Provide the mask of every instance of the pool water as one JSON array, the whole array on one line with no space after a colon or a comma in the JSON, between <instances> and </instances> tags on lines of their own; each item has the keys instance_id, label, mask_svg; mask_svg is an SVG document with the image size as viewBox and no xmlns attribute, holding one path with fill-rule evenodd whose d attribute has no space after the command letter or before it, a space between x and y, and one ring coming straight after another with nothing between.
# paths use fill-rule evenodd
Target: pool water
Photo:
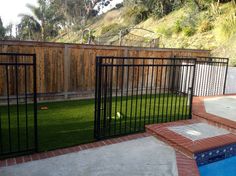
<instances>
[{"instance_id":1,"label":"pool water","mask_svg":"<svg viewBox=\"0 0 236 176\"><path fill-rule=\"evenodd\" d=\"M219 161L210 164L204 165L199 167L200 175L203 176L236 176L236 156L232 157Z\"/></svg>"}]
</instances>

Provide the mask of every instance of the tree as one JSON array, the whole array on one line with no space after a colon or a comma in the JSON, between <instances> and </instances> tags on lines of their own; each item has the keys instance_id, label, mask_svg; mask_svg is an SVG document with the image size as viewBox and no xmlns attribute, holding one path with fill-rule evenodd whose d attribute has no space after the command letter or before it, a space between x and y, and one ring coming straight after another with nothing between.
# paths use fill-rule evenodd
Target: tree
<instances>
[{"instance_id":1,"label":"tree","mask_svg":"<svg viewBox=\"0 0 236 176\"><path fill-rule=\"evenodd\" d=\"M62 18L62 16L58 15L56 9L51 6L48 0L38 0L38 6L30 5L32 4L27 4L27 7L31 10L32 14L33 15L23 14L18 15L22 17L21 23L17 26L19 26L19 33L23 33L23 36L27 35L31 36L32 40L35 37L34 32L37 32L36 36L38 37L38 33L40 33L41 37L40 39L44 41L49 38L51 37L55 37L57 35L58 31L60 28L60 22Z\"/></svg>"},{"instance_id":2,"label":"tree","mask_svg":"<svg viewBox=\"0 0 236 176\"><path fill-rule=\"evenodd\" d=\"M1 40L5 38L6 30L3 25L3 23L1 17L0 18L0 38Z\"/></svg>"},{"instance_id":3,"label":"tree","mask_svg":"<svg viewBox=\"0 0 236 176\"><path fill-rule=\"evenodd\" d=\"M144 1L140 0L124 0L124 6L129 6L131 7L137 5L142 5L146 7L147 7L148 11L155 16L160 17L166 15L175 9L175 8L180 6L184 4L183 0L148 0Z\"/></svg>"},{"instance_id":4,"label":"tree","mask_svg":"<svg viewBox=\"0 0 236 176\"><path fill-rule=\"evenodd\" d=\"M199 9L197 10L202 10L208 5L212 3L216 3L214 2L221 3L226 3L232 1L236 1L234 0L193 0L193 1L197 7Z\"/></svg>"},{"instance_id":5,"label":"tree","mask_svg":"<svg viewBox=\"0 0 236 176\"><path fill-rule=\"evenodd\" d=\"M17 25L17 37L21 39L36 40L41 40L41 27L39 23L30 16L23 16L21 20L20 24Z\"/></svg>"},{"instance_id":6,"label":"tree","mask_svg":"<svg viewBox=\"0 0 236 176\"><path fill-rule=\"evenodd\" d=\"M96 10L95 9L96 6L105 6L110 3L111 0L50 0L51 7L52 6L54 6L60 14L64 16L64 25L68 27L70 27L74 25L83 25L85 20L89 18L97 15L98 11Z\"/></svg>"}]
</instances>

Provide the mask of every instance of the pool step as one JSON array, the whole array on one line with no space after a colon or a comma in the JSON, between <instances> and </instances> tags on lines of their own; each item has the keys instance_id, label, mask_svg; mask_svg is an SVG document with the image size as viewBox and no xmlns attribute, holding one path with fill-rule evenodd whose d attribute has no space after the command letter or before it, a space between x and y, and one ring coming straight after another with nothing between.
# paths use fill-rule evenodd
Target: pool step
<instances>
[{"instance_id":1,"label":"pool step","mask_svg":"<svg viewBox=\"0 0 236 176\"><path fill-rule=\"evenodd\" d=\"M229 132L226 134L202 139L198 140L192 140L169 129L169 127L172 127L196 124L201 122L198 120L192 119L194 120L186 120L182 121L174 122L159 124L147 125L146 127L146 131L150 134L175 148L178 151L193 159L195 159L195 154L197 154L224 146L236 143L236 135L233 134Z\"/></svg>"}]
</instances>

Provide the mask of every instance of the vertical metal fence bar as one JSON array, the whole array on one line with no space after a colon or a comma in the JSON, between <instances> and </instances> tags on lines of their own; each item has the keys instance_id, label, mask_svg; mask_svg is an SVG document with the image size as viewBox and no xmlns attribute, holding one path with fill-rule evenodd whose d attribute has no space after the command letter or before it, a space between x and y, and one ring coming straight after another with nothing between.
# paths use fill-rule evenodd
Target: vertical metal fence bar
<instances>
[{"instance_id":1,"label":"vertical metal fence bar","mask_svg":"<svg viewBox=\"0 0 236 176\"><path fill-rule=\"evenodd\" d=\"M147 109L147 100L148 96L147 98L148 94L148 87L149 83L148 85L149 75L149 66L147 66L147 70L146 81L146 87L145 100L145 104L144 117L144 124L146 124L146 118L147 116L146 117Z\"/></svg>"},{"instance_id":2,"label":"vertical metal fence bar","mask_svg":"<svg viewBox=\"0 0 236 176\"><path fill-rule=\"evenodd\" d=\"M142 77L141 81L142 79L141 84L141 91L140 106L140 113L139 122L140 120L139 125L139 132L141 130L141 126L142 122L141 123L142 117L142 104L143 106L142 102L143 98L143 93L144 79L144 71L145 67L144 66L145 62L143 61L145 61L143 58L142 62L143 60L142 64L143 64L142 68L142 72L141 76L142 74L141 78Z\"/></svg>"},{"instance_id":3,"label":"vertical metal fence bar","mask_svg":"<svg viewBox=\"0 0 236 176\"><path fill-rule=\"evenodd\" d=\"M97 128L99 123L98 118L98 113L101 113L99 112L98 111L98 107L100 104L98 102L98 78L99 80L98 75L99 75L98 70L99 69L98 62L98 57L96 57L95 72L96 72L95 77L95 104L94 119L94 138L98 138L99 136L98 128Z\"/></svg>"},{"instance_id":4,"label":"vertical metal fence bar","mask_svg":"<svg viewBox=\"0 0 236 176\"><path fill-rule=\"evenodd\" d=\"M158 66L154 67L156 68L156 72L155 77L156 75L155 82L155 88L154 93L155 97L154 95L154 100L153 115L153 122L151 123L155 123L155 117L157 122L158 121L158 117L155 115L156 113L155 114L156 110L156 104L157 94L158 80L159 73L158 72Z\"/></svg>"},{"instance_id":5,"label":"vertical metal fence bar","mask_svg":"<svg viewBox=\"0 0 236 176\"><path fill-rule=\"evenodd\" d=\"M154 67L154 59L152 59L153 63L152 64L152 68L151 79L151 83L150 87L151 89L149 95L150 95L149 108L149 124L151 123L150 119L151 121L150 117L151 119L151 114L152 102L152 96L153 98L152 93L153 81ZM153 117L152 117L153 119L155 118Z\"/></svg>"},{"instance_id":6,"label":"vertical metal fence bar","mask_svg":"<svg viewBox=\"0 0 236 176\"><path fill-rule=\"evenodd\" d=\"M174 89L175 83L176 76L175 78L176 74L176 68L175 64L176 60L175 59L173 60L174 62L172 69L172 76L171 80L172 78L171 83L171 101L170 114L171 122L174 118L175 113L172 117L173 100L174 98L175 89L174 91L175 87Z\"/></svg>"},{"instance_id":7,"label":"vertical metal fence bar","mask_svg":"<svg viewBox=\"0 0 236 176\"><path fill-rule=\"evenodd\" d=\"M212 64L213 66L212 62L208 64L209 68L208 67L209 75L209 76L207 84L207 95L211 95L210 89L211 90L212 76Z\"/></svg>"},{"instance_id":8,"label":"vertical metal fence bar","mask_svg":"<svg viewBox=\"0 0 236 176\"><path fill-rule=\"evenodd\" d=\"M186 100L185 106L184 119L189 118L185 116L188 115L189 117L189 113L188 112L191 99L192 91L193 91L191 85L192 80L190 79L192 74L192 67L190 66L186 66L189 68L188 75L189 75L187 79L186 91L187 91L186 99L185 102Z\"/></svg>"},{"instance_id":9,"label":"vertical metal fence bar","mask_svg":"<svg viewBox=\"0 0 236 176\"><path fill-rule=\"evenodd\" d=\"M189 68L189 66L185 66L186 70L186 72L184 80L184 85L183 89L184 87L183 94L182 105L182 109L181 113L182 111L181 120L185 119L184 116L185 108L187 108L188 91L187 87L188 83Z\"/></svg>"},{"instance_id":10,"label":"vertical metal fence bar","mask_svg":"<svg viewBox=\"0 0 236 176\"><path fill-rule=\"evenodd\" d=\"M108 108L109 118L108 123L109 136L111 135L112 121L112 114L113 102L112 98L113 94L113 69L114 65L113 67L114 60L115 59L111 58L111 66L109 68L110 72L109 77L110 77L109 84L110 82L109 89L110 92L109 97L109 110ZM117 95L116 93L115 100L115 107L117 111ZM116 127L116 123L114 126L114 133L115 135ZM116 121L116 113L115 115L115 123ZM119 81L116 78L115 82ZM116 90L117 92L117 89Z\"/></svg>"},{"instance_id":11,"label":"vertical metal fence bar","mask_svg":"<svg viewBox=\"0 0 236 176\"><path fill-rule=\"evenodd\" d=\"M7 113L8 117L8 128L9 144L9 152L12 152L12 145L11 130L11 120L10 105L10 94L9 83L10 85L9 80L8 65L5 66L6 72L6 77L7 93L7 107L8 115Z\"/></svg>"},{"instance_id":12,"label":"vertical metal fence bar","mask_svg":"<svg viewBox=\"0 0 236 176\"><path fill-rule=\"evenodd\" d=\"M127 75L127 80L126 85L127 83L126 92L126 108L125 113L126 111L125 122L125 132L126 134L127 126L127 121L128 107L128 102L129 92L128 94L129 90L129 67L127 67L127 73L126 77Z\"/></svg>"},{"instance_id":13,"label":"vertical metal fence bar","mask_svg":"<svg viewBox=\"0 0 236 176\"><path fill-rule=\"evenodd\" d=\"M189 119L193 118L192 117L192 113L193 99L194 93L193 89L194 91L195 79L196 79L194 75L196 74L196 59L194 62L194 65L192 66L193 68L192 67L193 71L193 78L191 86L191 95L190 102L189 115Z\"/></svg>"},{"instance_id":14,"label":"vertical metal fence bar","mask_svg":"<svg viewBox=\"0 0 236 176\"><path fill-rule=\"evenodd\" d=\"M6 72L6 78L7 84L6 82L7 88L7 110L8 124L8 128L9 144L9 151L12 152L12 145L11 141L12 143L11 136L11 117L10 102L10 92L9 83L10 85L9 80L8 65L5 66Z\"/></svg>"},{"instance_id":15,"label":"vertical metal fence bar","mask_svg":"<svg viewBox=\"0 0 236 176\"><path fill-rule=\"evenodd\" d=\"M220 86L219 86L221 82L220 78L221 74L221 72L222 64L220 63L218 63L217 72L218 72L217 77L217 81L216 85L217 83L216 88L217 86L216 91L217 95L220 94Z\"/></svg>"},{"instance_id":16,"label":"vertical metal fence bar","mask_svg":"<svg viewBox=\"0 0 236 176\"><path fill-rule=\"evenodd\" d=\"M199 67L199 72L198 77L199 77L198 81L198 85L199 85L197 89L197 94L195 95L201 96L202 94L202 90L201 81L203 78L203 74L202 76L203 70L203 65L200 61L198 65Z\"/></svg>"},{"instance_id":17,"label":"vertical metal fence bar","mask_svg":"<svg viewBox=\"0 0 236 176\"><path fill-rule=\"evenodd\" d=\"M161 120L162 123L162 119L163 121L161 114L160 116L161 110L161 102L162 92L162 88L163 74L163 66L162 66L161 65L160 78L160 84L159 88L158 103L158 107L157 118L158 118L157 122L159 122ZM163 65L163 59L162 58L162 63L161 64Z\"/></svg>"},{"instance_id":18,"label":"vertical metal fence bar","mask_svg":"<svg viewBox=\"0 0 236 176\"><path fill-rule=\"evenodd\" d=\"M221 94L223 94L224 84L225 73L225 69L226 69L223 63L220 63L220 67L219 68L221 73L219 77L219 82L220 80L219 86L220 84L219 88L219 92L218 95Z\"/></svg>"},{"instance_id":19,"label":"vertical metal fence bar","mask_svg":"<svg viewBox=\"0 0 236 176\"><path fill-rule=\"evenodd\" d=\"M180 120L181 104L181 100L183 96L184 98L184 94L182 89L183 89L184 74L183 69L184 71L184 67L182 65L181 70L181 74L180 85L179 92L180 98L179 96L179 100L178 104L179 102L178 111L178 116L177 120Z\"/></svg>"},{"instance_id":20,"label":"vertical metal fence bar","mask_svg":"<svg viewBox=\"0 0 236 176\"><path fill-rule=\"evenodd\" d=\"M38 126L37 111L37 76L36 61L36 56L34 53L33 60L33 79L34 77L33 83L33 87L34 93L33 97L34 101L34 127L35 143L35 149L36 153L38 150Z\"/></svg>"},{"instance_id":21,"label":"vertical metal fence bar","mask_svg":"<svg viewBox=\"0 0 236 176\"><path fill-rule=\"evenodd\" d=\"M2 115L0 111L0 154L3 154L3 141L2 128Z\"/></svg>"},{"instance_id":22,"label":"vertical metal fence bar","mask_svg":"<svg viewBox=\"0 0 236 176\"><path fill-rule=\"evenodd\" d=\"M225 94L226 86L227 77L228 73L229 59L227 59L226 64L226 68L224 81L223 92L223 94Z\"/></svg>"},{"instance_id":23,"label":"vertical metal fence bar","mask_svg":"<svg viewBox=\"0 0 236 176\"><path fill-rule=\"evenodd\" d=\"M174 114L174 121L178 120L177 119L177 113L176 115L177 109L177 105L179 101L178 102L179 96L179 87L181 75L181 67L179 66L175 66L179 69L176 69L179 71L175 74L177 74L176 82L175 86L176 85L175 95L175 99Z\"/></svg>"},{"instance_id":24,"label":"vertical metal fence bar","mask_svg":"<svg viewBox=\"0 0 236 176\"><path fill-rule=\"evenodd\" d=\"M166 95L165 97L166 91L166 83L168 68L168 66L163 67L165 68L164 78L165 76L164 80L163 95L162 110L162 121L160 122L166 122L166 119L164 119L165 103L165 101Z\"/></svg>"},{"instance_id":25,"label":"vertical metal fence bar","mask_svg":"<svg viewBox=\"0 0 236 176\"><path fill-rule=\"evenodd\" d=\"M133 71L132 74L132 85L131 90L132 88L131 93L131 100L130 107L131 105L130 110L130 134L132 131L132 125L133 111L133 103L134 89L134 72L135 74L134 69L134 59L131 60L133 60L132 64L133 62L132 71Z\"/></svg>"},{"instance_id":26,"label":"vertical metal fence bar","mask_svg":"<svg viewBox=\"0 0 236 176\"><path fill-rule=\"evenodd\" d=\"M28 82L27 77L27 67L25 64L24 69L24 73L25 77L24 82L25 80L24 84L25 88L25 122L26 130L25 128L26 132L26 147L28 150L29 146L29 142L28 127L28 97L27 93L28 95L27 91L28 93L27 84L27 80Z\"/></svg>"},{"instance_id":27,"label":"vertical metal fence bar","mask_svg":"<svg viewBox=\"0 0 236 176\"><path fill-rule=\"evenodd\" d=\"M167 87L168 85L167 90L167 94L166 107L167 105L166 110L166 123L168 121L169 113L169 107L168 109L169 104L170 92L170 87L171 77L171 73L172 65L170 65L166 68L169 68L168 76ZM171 63L169 64L172 64L172 60L170 61Z\"/></svg>"},{"instance_id":28,"label":"vertical metal fence bar","mask_svg":"<svg viewBox=\"0 0 236 176\"><path fill-rule=\"evenodd\" d=\"M95 126L96 126L95 130L96 129L95 133L96 133L95 135L97 138L100 137L100 133L101 129L100 125L101 115L101 103L102 105L101 98L102 94L101 87L102 71L101 64L101 59L98 57L97 56L96 65L98 75L96 77L97 81L96 79L96 86L97 84L96 90L97 100L96 105L97 103L97 113L95 112L97 114L96 117Z\"/></svg>"},{"instance_id":29,"label":"vertical metal fence bar","mask_svg":"<svg viewBox=\"0 0 236 176\"><path fill-rule=\"evenodd\" d=\"M17 105L16 103L16 109L17 113L16 111L17 125L17 137L18 149L20 152L20 126L19 122L20 124L19 120L20 121L19 117L20 119L19 114L19 100L18 85L18 65L17 56L14 56L15 62L15 82L16 86L15 84L16 101Z\"/></svg>"},{"instance_id":30,"label":"vertical metal fence bar","mask_svg":"<svg viewBox=\"0 0 236 176\"><path fill-rule=\"evenodd\" d=\"M120 105L120 113L122 113L122 118L125 118L123 112L123 95L124 81L124 65L125 61L124 63L125 59L123 57L122 62L122 75L121 86L121 90ZM120 129L122 129L122 124L120 120Z\"/></svg>"},{"instance_id":31,"label":"vertical metal fence bar","mask_svg":"<svg viewBox=\"0 0 236 176\"><path fill-rule=\"evenodd\" d=\"M103 135L106 136L106 125L107 111L107 66L105 66L105 75L104 90L104 110L103 125Z\"/></svg>"},{"instance_id":32,"label":"vertical metal fence bar","mask_svg":"<svg viewBox=\"0 0 236 176\"><path fill-rule=\"evenodd\" d=\"M104 122L105 106L104 108L105 102L105 81L106 77L105 74L106 76L105 66L102 65L104 64L102 64L105 59L101 58L100 59L100 73L101 75L100 80L101 84L100 82L101 86L100 85L101 94L100 92L101 96L100 99L101 101L100 116L99 126L100 124L100 134L102 137L104 133L103 129L104 131Z\"/></svg>"},{"instance_id":33,"label":"vertical metal fence bar","mask_svg":"<svg viewBox=\"0 0 236 176\"><path fill-rule=\"evenodd\" d=\"M114 134L116 134L116 127L117 123L116 125L117 117L117 108L118 94L118 86L119 72L119 66L117 66L116 69L116 83L115 98L115 115L114 130ZM120 116L119 123L120 125L119 130L121 134L121 118Z\"/></svg>"},{"instance_id":34,"label":"vertical metal fence bar","mask_svg":"<svg viewBox=\"0 0 236 176\"><path fill-rule=\"evenodd\" d=\"M137 78L136 93L136 99L135 114L135 118L134 131L136 131L137 121L137 114L138 108L137 110L138 105L139 93L139 67L137 67Z\"/></svg>"}]
</instances>

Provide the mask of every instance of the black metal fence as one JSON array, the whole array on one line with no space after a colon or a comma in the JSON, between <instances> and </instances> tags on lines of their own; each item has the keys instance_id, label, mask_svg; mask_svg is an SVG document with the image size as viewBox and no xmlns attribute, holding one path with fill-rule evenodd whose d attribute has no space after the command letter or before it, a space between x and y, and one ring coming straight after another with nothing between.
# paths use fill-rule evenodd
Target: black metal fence
<instances>
[{"instance_id":1,"label":"black metal fence","mask_svg":"<svg viewBox=\"0 0 236 176\"><path fill-rule=\"evenodd\" d=\"M194 76L196 63L196 59L182 58L181 59L175 58L153 58L101 57L97 57L96 68L96 87L94 135L97 139L102 138L133 133L143 131L145 124L160 123L187 119L191 118L191 107L193 92Z\"/></svg>"},{"instance_id":2,"label":"black metal fence","mask_svg":"<svg viewBox=\"0 0 236 176\"><path fill-rule=\"evenodd\" d=\"M194 94L196 96L208 96L221 95L225 94L226 80L227 76L229 59L227 58L207 57L199 57L201 58L197 58L196 67L195 77Z\"/></svg>"},{"instance_id":3,"label":"black metal fence","mask_svg":"<svg viewBox=\"0 0 236 176\"><path fill-rule=\"evenodd\" d=\"M37 151L38 142L37 135L37 105L36 82L36 55L32 54L0 53L0 88L3 89L4 94L1 98L0 103L0 158L8 157L12 155L16 155L20 154L29 153Z\"/></svg>"}]
</instances>

